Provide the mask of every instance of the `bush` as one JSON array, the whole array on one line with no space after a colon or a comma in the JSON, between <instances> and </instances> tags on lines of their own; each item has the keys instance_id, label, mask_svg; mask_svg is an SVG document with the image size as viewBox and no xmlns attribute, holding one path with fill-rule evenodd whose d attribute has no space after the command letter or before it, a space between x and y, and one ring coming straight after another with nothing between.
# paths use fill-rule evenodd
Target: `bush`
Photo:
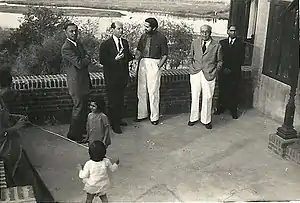
<instances>
[{"instance_id":1,"label":"bush","mask_svg":"<svg viewBox=\"0 0 300 203\"><path fill-rule=\"evenodd\" d=\"M65 35L63 31L64 24L73 19L65 17L61 11L42 7L30 7L24 15L24 21L20 27L10 33L9 36L2 39L0 51L0 63L9 63L15 75L54 74L62 72L62 67L60 50L65 40ZM168 38L169 54L167 62L167 68L177 68L185 64L189 51L193 35L193 30L185 24L175 24L171 22L164 21L160 21L159 30ZM99 61L99 47L102 42L110 37L111 33L109 29L98 38L95 37L99 25L95 22L88 21L88 22L80 25L78 21L80 37L88 53L95 62ZM144 32L142 24L132 24L124 23L124 36L129 42L130 48L133 54L137 46L140 37ZM91 65L89 71L100 71L98 62Z\"/></svg>"},{"instance_id":2,"label":"bush","mask_svg":"<svg viewBox=\"0 0 300 203\"><path fill-rule=\"evenodd\" d=\"M158 30L166 36L168 40L169 54L167 62L167 68L177 68L181 66L186 64L188 55L190 50L190 46L193 38L193 33L194 35L193 29L184 23L178 24L174 24L173 22L165 21L161 21ZM143 25L139 24L132 24L124 23L124 32L123 37L127 39L129 43L130 48L133 53L136 48L141 35L144 33ZM109 28L106 32L101 34L100 40L101 42L109 38L111 34Z\"/></svg>"},{"instance_id":3,"label":"bush","mask_svg":"<svg viewBox=\"0 0 300 203\"><path fill-rule=\"evenodd\" d=\"M160 29L163 34L168 38L169 42L168 41L169 51L168 63L171 69L172 68L177 68L183 65L186 65L187 61L187 56L189 55L190 49L191 44L193 39L193 33L194 35L193 29L186 24L185 23L177 24L167 21L163 21L161 26Z\"/></svg>"}]
</instances>

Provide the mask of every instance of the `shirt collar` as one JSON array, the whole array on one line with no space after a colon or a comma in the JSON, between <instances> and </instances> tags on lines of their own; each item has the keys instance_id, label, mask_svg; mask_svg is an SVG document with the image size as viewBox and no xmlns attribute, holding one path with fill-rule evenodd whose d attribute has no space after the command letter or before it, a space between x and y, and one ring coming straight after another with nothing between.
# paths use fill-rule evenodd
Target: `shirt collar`
<instances>
[{"instance_id":1,"label":"shirt collar","mask_svg":"<svg viewBox=\"0 0 300 203\"><path fill-rule=\"evenodd\" d=\"M75 44L73 45L77 47L77 43L70 39L70 38L66 38L73 44Z\"/></svg>"},{"instance_id":2,"label":"shirt collar","mask_svg":"<svg viewBox=\"0 0 300 203\"><path fill-rule=\"evenodd\" d=\"M211 39L210 39L206 41L204 40L202 40L202 45L203 45L205 41L206 43L206 47L211 43Z\"/></svg>"},{"instance_id":3,"label":"shirt collar","mask_svg":"<svg viewBox=\"0 0 300 203\"><path fill-rule=\"evenodd\" d=\"M235 42L236 38L230 38L229 36L229 44L232 40L232 42Z\"/></svg>"},{"instance_id":4,"label":"shirt collar","mask_svg":"<svg viewBox=\"0 0 300 203\"><path fill-rule=\"evenodd\" d=\"M121 39L121 37L119 38L114 35L113 34L113 38L115 42L118 42L119 39Z\"/></svg>"}]
</instances>

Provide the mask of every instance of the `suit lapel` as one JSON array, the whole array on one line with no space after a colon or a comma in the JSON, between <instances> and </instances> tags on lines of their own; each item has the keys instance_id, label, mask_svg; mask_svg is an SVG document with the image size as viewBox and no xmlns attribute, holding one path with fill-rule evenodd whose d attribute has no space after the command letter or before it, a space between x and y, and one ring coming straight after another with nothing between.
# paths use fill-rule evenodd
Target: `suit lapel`
<instances>
[{"instance_id":1,"label":"suit lapel","mask_svg":"<svg viewBox=\"0 0 300 203\"><path fill-rule=\"evenodd\" d=\"M109 40L110 40L111 48L115 51L113 52L118 53L117 45L116 44L112 36Z\"/></svg>"},{"instance_id":2,"label":"suit lapel","mask_svg":"<svg viewBox=\"0 0 300 203\"><path fill-rule=\"evenodd\" d=\"M67 39L66 40L70 48L72 49L77 53L81 55L82 55L82 52L81 47L79 42L77 42L77 46L76 46L71 42Z\"/></svg>"}]
</instances>

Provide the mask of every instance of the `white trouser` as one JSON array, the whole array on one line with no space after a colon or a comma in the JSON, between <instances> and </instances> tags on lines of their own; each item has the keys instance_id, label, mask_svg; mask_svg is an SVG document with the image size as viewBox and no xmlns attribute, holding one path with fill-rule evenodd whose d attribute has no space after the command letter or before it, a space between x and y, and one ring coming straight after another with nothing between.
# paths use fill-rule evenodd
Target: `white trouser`
<instances>
[{"instance_id":1,"label":"white trouser","mask_svg":"<svg viewBox=\"0 0 300 203\"><path fill-rule=\"evenodd\" d=\"M138 101L138 113L137 118L140 119L148 117L148 109L147 107L148 95L149 93L150 112L151 110L150 119L152 121L157 121L159 118L159 103L160 97L159 92L160 86L161 72L158 67L159 59L143 58L140 62L139 66L138 79L138 87L137 91Z\"/></svg>"},{"instance_id":2,"label":"white trouser","mask_svg":"<svg viewBox=\"0 0 300 203\"><path fill-rule=\"evenodd\" d=\"M207 81L205 77L204 76L202 69L199 73L191 75L190 76L191 93L192 97L191 109L190 120L192 122L199 120L199 100L201 91L202 89L202 100L201 117L201 121L203 124L207 124L211 122L211 118L212 102L214 92L215 84L215 78L211 81Z\"/></svg>"}]
</instances>

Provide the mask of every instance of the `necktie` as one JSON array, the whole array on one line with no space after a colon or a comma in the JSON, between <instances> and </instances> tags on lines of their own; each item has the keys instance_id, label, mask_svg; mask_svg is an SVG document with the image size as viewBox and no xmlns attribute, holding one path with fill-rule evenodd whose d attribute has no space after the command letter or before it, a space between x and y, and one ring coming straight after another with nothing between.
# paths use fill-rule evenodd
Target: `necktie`
<instances>
[{"instance_id":1,"label":"necktie","mask_svg":"<svg viewBox=\"0 0 300 203\"><path fill-rule=\"evenodd\" d=\"M206 41L204 41L202 48L202 49L203 54L206 50Z\"/></svg>"},{"instance_id":2,"label":"necktie","mask_svg":"<svg viewBox=\"0 0 300 203\"><path fill-rule=\"evenodd\" d=\"M119 52L122 48L121 42L121 38L118 38L118 50Z\"/></svg>"}]
</instances>

